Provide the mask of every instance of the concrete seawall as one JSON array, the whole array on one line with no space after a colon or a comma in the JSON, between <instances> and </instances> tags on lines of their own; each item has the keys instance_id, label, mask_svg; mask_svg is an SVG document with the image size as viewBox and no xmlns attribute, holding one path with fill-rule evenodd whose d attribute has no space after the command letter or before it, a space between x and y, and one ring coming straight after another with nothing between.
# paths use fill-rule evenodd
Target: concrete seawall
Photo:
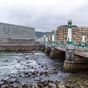
<instances>
[{"instance_id":1,"label":"concrete seawall","mask_svg":"<svg viewBox=\"0 0 88 88\"><path fill-rule=\"evenodd\" d=\"M27 51L40 50L41 48L41 44L39 43L33 43L35 42L28 44L0 44L0 51Z\"/></svg>"}]
</instances>

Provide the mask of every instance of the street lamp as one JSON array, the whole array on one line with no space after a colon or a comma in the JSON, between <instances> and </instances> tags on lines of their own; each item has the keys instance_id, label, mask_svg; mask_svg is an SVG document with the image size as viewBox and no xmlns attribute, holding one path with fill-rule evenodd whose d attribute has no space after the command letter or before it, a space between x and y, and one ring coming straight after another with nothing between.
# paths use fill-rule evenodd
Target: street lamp
<instances>
[{"instance_id":1,"label":"street lamp","mask_svg":"<svg viewBox=\"0 0 88 88\"><path fill-rule=\"evenodd\" d=\"M67 40L67 44L72 44L72 21L70 19L68 22L68 29Z\"/></svg>"},{"instance_id":2,"label":"street lamp","mask_svg":"<svg viewBox=\"0 0 88 88\"><path fill-rule=\"evenodd\" d=\"M82 44L81 44L84 49L86 43L85 39L86 37L86 33L84 32L82 32Z\"/></svg>"},{"instance_id":3,"label":"street lamp","mask_svg":"<svg viewBox=\"0 0 88 88\"><path fill-rule=\"evenodd\" d=\"M54 31L56 30L52 31L52 44L55 45L55 39L56 31Z\"/></svg>"}]
</instances>

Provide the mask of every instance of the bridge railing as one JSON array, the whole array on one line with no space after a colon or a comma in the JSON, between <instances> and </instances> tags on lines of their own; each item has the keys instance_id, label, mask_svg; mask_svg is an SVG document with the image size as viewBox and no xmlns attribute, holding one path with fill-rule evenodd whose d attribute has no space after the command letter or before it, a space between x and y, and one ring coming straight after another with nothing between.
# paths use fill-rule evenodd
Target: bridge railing
<instances>
[{"instance_id":1,"label":"bridge railing","mask_svg":"<svg viewBox=\"0 0 88 88\"><path fill-rule=\"evenodd\" d=\"M79 44L75 43L74 46L75 46L75 50L82 51L87 51L88 53L88 45L86 44L80 44L82 43Z\"/></svg>"},{"instance_id":2,"label":"bridge railing","mask_svg":"<svg viewBox=\"0 0 88 88\"><path fill-rule=\"evenodd\" d=\"M47 45L59 47L65 47L67 45L63 43L49 42L44 42L45 45Z\"/></svg>"},{"instance_id":3,"label":"bridge railing","mask_svg":"<svg viewBox=\"0 0 88 88\"><path fill-rule=\"evenodd\" d=\"M88 52L88 44L85 45L74 43L75 50L81 51L85 51ZM52 42L45 42L43 43L47 45L59 47L66 48L66 44L62 43Z\"/></svg>"}]
</instances>

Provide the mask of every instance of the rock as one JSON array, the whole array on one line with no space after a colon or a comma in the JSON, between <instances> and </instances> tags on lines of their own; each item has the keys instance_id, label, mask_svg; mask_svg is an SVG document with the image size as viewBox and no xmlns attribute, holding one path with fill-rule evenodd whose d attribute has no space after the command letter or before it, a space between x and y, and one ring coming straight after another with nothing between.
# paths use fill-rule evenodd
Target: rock
<instances>
[{"instance_id":1,"label":"rock","mask_svg":"<svg viewBox=\"0 0 88 88\"><path fill-rule=\"evenodd\" d=\"M33 76L37 76L37 72L36 71L32 72L31 76L32 75Z\"/></svg>"},{"instance_id":2,"label":"rock","mask_svg":"<svg viewBox=\"0 0 88 88\"><path fill-rule=\"evenodd\" d=\"M49 83L49 88L56 88L56 85L53 83Z\"/></svg>"},{"instance_id":3,"label":"rock","mask_svg":"<svg viewBox=\"0 0 88 88\"><path fill-rule=\"evenodd\" d=\"M17 63L20 63L22 61L18 60Z\"/></svg>"},{"instance_id":4,"label":"rock","mask_svg":"<svg viewBox=\"0 0 88 88\"><path fill-rule=\"evenodd\" d=\"M62 84L58 84L58 88L64 88L66 87Z\"/></svg>"},{"instance_id":5,"label":"rock","mask_svg":"<svg viewBox=\"0 0 88 88\"><path fill-rule=\"evenodd\" d=\"M43 88L51 88L47 86L45 87Z\"/></svg>"},{"instance_id":6,"label":"rock","mask_svg":"<svg viewBox=\"0 0 88 88\"><path fill-rule=\"evenodd\" d=\"M26 60L30 59L28 58L30 57L25 57Z\"/></svg>"},{"instance_id":7,"label":"rock","mask_svg":"<svg viewBox=\"0 0 88 88\"><path fill-rule=\"evenodd\" d=\"M30 88L29 85L25 84L21 86L23 87L21 88Z\"/></svg>"},{"instance_id":8,"label":"rock","mask_svg":"<svg viewBox=\"0 0 88 88\"><path fill-rule=\"evenodd\" d=\"M44 81L43 84L44 86L48 86L48 81Z\"/></svg>"},{"instance_id":9,"label":"rock","mask_svg":"<svg viewBox=\"0 0 88 88\"><path fill-rule=\"evenodd\" d=\"M10 60L4 60L4 62L8 62Z\"/></svg>"},{"instance_id":10,"label":"rock","mask_svg":"<svg viewBox=\"0 0 88 88\"><path fill-rule=\"evenodd\" d=\"M44 85L42 83L38 83L37 86L40 88L44 88Z\"/></svg>"},{"instance_id":11,"label":"rock","mask_svg":"<svg viewBox=\"0 0 88 88\"><path fill-rule=\"evenodd\" d=\"M0 87L2 88L14 88L14 86L7 84L9 85L4 85Z\"/></svg>"}]
</instances>

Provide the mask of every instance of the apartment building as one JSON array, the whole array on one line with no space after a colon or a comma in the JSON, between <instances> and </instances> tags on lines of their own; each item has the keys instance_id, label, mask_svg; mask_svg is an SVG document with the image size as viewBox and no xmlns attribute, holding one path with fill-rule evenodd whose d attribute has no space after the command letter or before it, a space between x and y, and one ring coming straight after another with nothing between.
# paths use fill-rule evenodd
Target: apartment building
<instances>
[{"instance_id":1,"label":"apartment building","mask_svg":"<svg viewBox=\"0 0 88 88\"><path fill-rule=\"evenodd\" d=\"M88 27L82 26L83 27L79 27L78 29L76 41L78 41L80 43L82 40L82 33L85 33L85 40L87 44L88 42Z\"/></svg>"},{"instance_id":2,"label":"apartment building","mask_svg":"<svg viewBox=\"0 0 88 88\"><path fill-rule=\"evenodd\" d=\"M48 37L48 41L51 42L52 40L52 33L51 32L47 34Z\"/></svg>"},{"instance_id":3,"label":"apartment building","mask_svg":"<svg viewBox=\"0 0 88 88\"><path fill-rule=\"evenodd\" d=\"M65 44L67 39L68 27L68 25L62 25L58 27L57 26L56 35L56 42L58 43L62 43L63 44L64 43ZM78 42L76 40L76 36L78 29L78 27L74 25L72 27L72 36L73 40L72 38L73 42Z\"/></svg>"}]
</instances>

